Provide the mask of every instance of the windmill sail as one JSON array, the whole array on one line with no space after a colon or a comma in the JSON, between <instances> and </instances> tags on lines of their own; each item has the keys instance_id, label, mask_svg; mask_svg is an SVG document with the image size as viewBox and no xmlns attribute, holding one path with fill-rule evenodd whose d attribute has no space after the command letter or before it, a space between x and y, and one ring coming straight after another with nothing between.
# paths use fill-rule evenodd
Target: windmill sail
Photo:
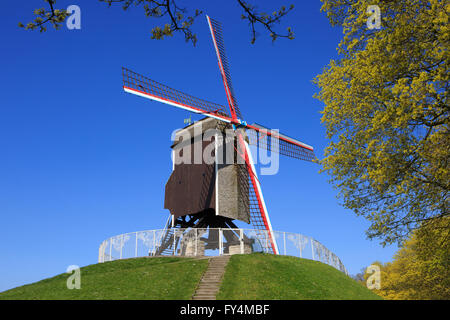
<instances>
[{"instance_id":1,"label":"windmill sail","mask_svg":"<svg viewBox=\"0 0 450 320\"><path fill-rule=\"evenodd\" d=\"M218 60L219 67L222 77L231 113L234 120L237 118L241 119L242 115L239 109L236 98L234 92L232 84L230 71L227 59L222 34L222 29L221 24L217 21L207 16L207 20L209 25L211 34Z\"/></svg>"},{"instance_id":2,"label":"windmill sail","mask_svg":"<svg viewBox=\"0 0 450 320\"><path fill-rule=\"evenodd\" d=\"M186 110L218 119L229 123L231 120L226 111L224 106L202 99L193 96L171 88L167 86L132 71L126 68L122 68L123 80L123 87L126 92L141 96L149 99L167 104Z\"/></svg>"},{"instance_id":3,"label":"windmill sail","mask_svg":"<svg viewBox=\"0 0 450 320\"><path fill-rule=\"evenodd\" d=\"M245 153L247 168L247 174L241 171L241 178L248 178L242 181L244 186L248 188L250 221L254 228L262 233L259 237L267 240L266 242L261 244L265 252L276 254L279 254L278 249L265 203L262 193L261 188L256 172L250 150L247 143L245 142Z\"/></svg>"},{"instance_id":4,"label":"windmill sail","mask_svg":"<svg viewBox=\"0 0 450 320\"><path fill-rule=\"evenodd\" d=\"M277 152L282 155L306 161L313 161L315 158L313 147L306 144L295 139L274 131L258 124L244 126L248 129L246 133L249 138L249 144L253 145L272 152Z\"/></svg>"}]
</instances>

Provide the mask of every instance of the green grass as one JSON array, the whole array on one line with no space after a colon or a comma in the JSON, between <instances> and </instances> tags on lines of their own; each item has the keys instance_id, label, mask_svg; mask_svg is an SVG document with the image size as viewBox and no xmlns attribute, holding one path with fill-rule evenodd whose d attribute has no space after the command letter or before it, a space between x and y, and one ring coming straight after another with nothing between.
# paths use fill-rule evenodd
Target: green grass
<instances>
[{"instance_id":1,"label":"green grass","mask_svg":"<svg viewBox=\"0 0 450 320\"><path fill-rule=\"evenodd\" d=\"M89 299L136 299L141 300L145 299L154 300L190 299L193 294L200 279L208 264L207 260L200 260L185 258L140 258L115 261L92 265L81 268L81 289L68 290L66 284L69 274L63 274L31 284L19 287L0 293L0 299L38 299L42 300L53 299L76 299L80 300Z\"/></svg>"},{"instance_id":2,"label":"green grass","mask_svg":"<svg viewBox=\"0 0 450 320\"><path fill-rule=\"evenodd\" d=\"M328 265L315 261L287 256L277 256L265 254L253 254L249 255L234 255L229 261L219 294L216 299L226 299L235 300L246 299L251 300L255 299L282 300L317 299L331 299L335 300L346 299L355 299L362 300L382 298L372 292L343 273Z\"/></svg>"},{"instance_id":3,"label":"green grass","mask_svg":"<svg viewBox=\"0 0 450 320\"><path fill-rule=\"evenodd\" d=\"M115 261L81 267L81 289L67 289L66 282L70 275L66 273L31 284L19 287L0 293L0 299L65 299L90 300L97 299L176 300L187 300L192 297L199 281L208 264L206 259L166 257L162 258L140 258ZM227 266L221 288L217 298L235 300L245 299L278 300L318 299L382 299L369 290L333 267L314 261L287 256L276 256L265 254L253 254L232 256Z\"/></svg>"}]
</instances>

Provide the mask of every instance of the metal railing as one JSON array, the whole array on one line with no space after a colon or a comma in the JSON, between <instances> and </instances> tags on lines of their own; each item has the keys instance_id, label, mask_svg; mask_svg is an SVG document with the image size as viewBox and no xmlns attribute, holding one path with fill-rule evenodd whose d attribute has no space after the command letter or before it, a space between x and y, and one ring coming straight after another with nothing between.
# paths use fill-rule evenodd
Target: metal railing
<instances>
[{"instance_id":1,"label":"metal railing","mask_svg":"<svg viewBox=\"0 0 450 320\"><path fill-rule=\"evenodd\" d=\"M240 254L256 252L266 252L270 240L266 231L250 229L235 229L215 228L201 229L191 228L187 229L175 228L141 231L123 234L112 237L102 242L99 248L99 263L120 259L149 256L211 256L233 254ZM347 270L340 258L315 239L301 234L287 232L273 231L279 254L299 257L317 261L330 265L348 275Z\"/></svg>"}]
</instances>

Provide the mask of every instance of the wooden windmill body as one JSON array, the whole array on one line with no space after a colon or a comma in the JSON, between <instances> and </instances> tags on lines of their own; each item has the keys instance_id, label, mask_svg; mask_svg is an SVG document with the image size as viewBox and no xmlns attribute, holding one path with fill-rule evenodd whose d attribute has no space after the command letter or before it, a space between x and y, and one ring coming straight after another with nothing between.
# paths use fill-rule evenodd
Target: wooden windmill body
<instances>
[{"instance_id":1,"label":"wooden windmill body","mask_svg":"<svg viewBox=\"0 0 450 320\"><path fill-rule=\"evenodd\" d=\"M199 227L224 228L235 227L231 220L239 220L250 224L250 218L248 194L244 191L245 186L240 183L240 171L246 172L245 164L238 164L235 153L236 143L235 139L227 139L222 122L212 118L205 118L178 131L175 136L175 142L172 146L173 171L166 185L165 194L165 208L169 210L175 220L187 216L198 218L195 224L187 224L180 221L180 227ZM215 134L209 138L204 135L207 130ZM232 152L231 160L227 162L227 153ZM196 150L201 155L195 159L194 154ZM203 156L206 151L211 156L207 159ZM183 136L192 137L187 141L183 140ZM189 153L187 157L183 153L188 149ZM213 162L207 163L210 158Z\"/></svg>"}]
</instances>

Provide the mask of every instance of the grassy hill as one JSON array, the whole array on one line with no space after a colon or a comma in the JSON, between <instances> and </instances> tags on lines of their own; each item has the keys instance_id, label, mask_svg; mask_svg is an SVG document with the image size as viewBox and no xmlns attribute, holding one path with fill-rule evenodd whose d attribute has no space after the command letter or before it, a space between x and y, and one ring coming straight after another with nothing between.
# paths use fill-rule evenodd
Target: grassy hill
<instances>
[{"instance_id":1,"label":"grassy hill","mask_svg":"<svg viewBox=\"0 0 450 320\"><path fill-rule=\"evenodd\" d=\"M230 299L235 300L239 299L262 300L267 299L288 300L311 299L357 299L361 300L372 299L383 299L343 273L330 266L316 261L289 256L277 256L266 254L253 254L251 255L240 255L232 256L226 270L220 291L216 299Z\"/></svg>"},{"instance_id":2,"label":"grassy hill","mask_svg":"<svg viewBox=\"0 0 450 320\"><path fill-rule=\"evenodd\" d=\"M66 286L68 274L63 274L31 284L19 287L0 293L0 299L146 299L162 300L179 299L190 299L194 293L198 283L208 264L206 259L166 257L162 258L140 258L115 261L81 267L81 289L68 290ZM382 299L369 290L333 267L314 261L286 256L277 256L262 254L252 254L250 255L236 255L232 256L226 270L220 291L217 299L335 299Z\"/></svg>"},{"instance_id":3,"label":"grassy hill","mask_svg":"<svg viewBox=\"0 0 450 320\"><path fill-rule=\"evenodd\" d=\"M120 299L153 299L157 300L168 299L190 299L202 274L207 269L208 260L198 260L186 258L179 258L165 257L163 258L143 258L120 260L87 266L80 269L81 273L81 289L68 290L66 284L69 274L66 273L31 284L19 287L0 293L0 299Z\"/></svg>"}]
</instances>

